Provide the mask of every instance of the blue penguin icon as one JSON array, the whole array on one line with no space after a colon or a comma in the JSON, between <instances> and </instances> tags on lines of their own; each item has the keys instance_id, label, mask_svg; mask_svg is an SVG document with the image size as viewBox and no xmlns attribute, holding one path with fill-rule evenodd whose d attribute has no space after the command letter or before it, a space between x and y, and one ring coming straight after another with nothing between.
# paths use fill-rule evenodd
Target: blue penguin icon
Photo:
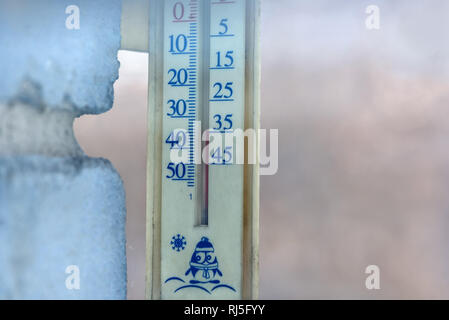
<instances>
[{"instance_id":1,"label":"blue penguin icon","mask_svg":"<svg viewBox=\"0 0 449 320\"><path fill-rule=\"evenodd\" d=\"M218 262L214 252L214 248L213 246L207 237L202 237L200 241L197 244L190 261L190 268L185 272L186 277L191 271L193 277L195 278L199 270L200 272L198 278L201 280L191 280L190 283L218 283L221 281L212 279L217 275L222 276L222 272L218 268Z\"/></svg>"}]
</instances>

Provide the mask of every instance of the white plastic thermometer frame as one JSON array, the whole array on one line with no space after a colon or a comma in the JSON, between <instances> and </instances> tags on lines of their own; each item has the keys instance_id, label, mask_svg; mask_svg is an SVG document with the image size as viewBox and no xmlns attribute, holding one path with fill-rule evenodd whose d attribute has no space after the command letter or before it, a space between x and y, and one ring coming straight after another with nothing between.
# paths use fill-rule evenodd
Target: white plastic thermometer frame
<instances>
[{"instance_id":1,"label":"white plastic thermometer frame","mask_svg":"<svg viewBox=\"0 0 449 320\"><path fill-rule=\"evenodd\" d=\"M179 128L192 129L193 120L200 121L205 114L211 129L214 125L213 116L217 114L234 114L234 128L259 130L260 126L259 114L260 60L258 43L259 33L260 5L259 0L205 0L171 0L151 0L149 11L149 69L148 124L147 207L146 299L256 299L258 295L258 243L259 221L259 165L248 164L240 165L210 166L209 203L209 222L207 226L200 225L197 196L202 191L200 171L201 165L186 166L187 174L177 181L166 178L170 152L169 147L165 142L171 130ZM188 287L189 281L185 273L189 268L190 259L198 243L203 237L207 237L213 246L221 276L217 275L220 285L226 285L213 291L215 284L204 284L205 290ZM198 72L216 64L213 60L217 50L225 50L230 43L233 47L235 62L233 70L212 70L206 75ZM182 33L194 40L182 54L169 54L169 36ZM172 118L167 115L169 108L167 102L171 99L189 100L186 114L193 117ZM214 101L213 84L219 82L233 82L233 97L227 101ZM170 79L168 70L185 68L189 73L185 86L167 85ZM173 23L172 11L176 2L181 2L186 12L185 22L178 21ZM214 37L225 30L218 28L222 18L226 18L226 13L231 11L233 18L240 21L225 21L229 27L228 34L234 36ZM186 245L181 248L171 248L171 239L178 234L185 237ZM256 139L256 163L259 163L259 135ZM211 9L211 17L206 17L204 12ZM207 114L200 109L205 106L209 107ZM210 92L205 95L203 89L208 87ZM188 179L190 171L196 179ZM209 54L205 53L204 48L211 49ZM239 5L243 11L234 11ZM181 279L166 282L170 278ZM210 63L203 62L210 57Z\"/></svg>"}]
</instances>

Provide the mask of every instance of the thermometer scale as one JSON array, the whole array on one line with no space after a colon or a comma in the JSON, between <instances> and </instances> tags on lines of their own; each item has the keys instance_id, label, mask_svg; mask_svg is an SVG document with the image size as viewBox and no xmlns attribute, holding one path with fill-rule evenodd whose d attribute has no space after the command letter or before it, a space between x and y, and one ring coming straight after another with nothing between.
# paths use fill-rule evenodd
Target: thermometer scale
<instances>
[{"instance_id":1,"label":"thermometer scale","mask_svg":"<svg viewBox=\"0 0 449 320\"><path fill-rule=\"evenodd\" d=\"M259 130L259 54L257 45L259 13L259 3L255 0L153 0L131 5L125 1L122 22L123 47L149 52L149 79L147 195L147 250L146 295L147 299L256 299L258 290L258 239L259 177L258 165L238 163L238 150L233 134L249 129ZM137 30L146 24L145 18L133 23L133 16L143 16L137 10L148 7L148 33L141 31L149 40L136 41L139 37ZM257 133L254 138L255 163L258 163L259 142ZM248 159L247 142L243 153Z\"/></svg>"}]
</instances>

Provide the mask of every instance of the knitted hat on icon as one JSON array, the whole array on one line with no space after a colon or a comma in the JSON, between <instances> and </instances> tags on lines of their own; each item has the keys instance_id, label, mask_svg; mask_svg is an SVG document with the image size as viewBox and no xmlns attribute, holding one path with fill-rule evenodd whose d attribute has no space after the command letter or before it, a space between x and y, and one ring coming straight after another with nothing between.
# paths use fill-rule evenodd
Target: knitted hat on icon
<instances>
[{"instance_id":1,"label":"knitted hat on icon","mask_svg":"<svg viewBox=\"0 0 449 320\"><path fill-rule=\"evenodd\" d=\"M214 248L213 246L207 237L202 237L200 241L197 243L195 251L201 251L214 252Z\"/></svg>"}]
</instances>

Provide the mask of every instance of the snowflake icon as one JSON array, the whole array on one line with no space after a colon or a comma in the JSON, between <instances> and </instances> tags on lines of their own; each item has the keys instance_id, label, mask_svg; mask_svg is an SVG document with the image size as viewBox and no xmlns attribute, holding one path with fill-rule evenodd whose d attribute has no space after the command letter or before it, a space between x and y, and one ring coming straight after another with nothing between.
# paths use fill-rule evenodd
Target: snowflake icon
<instances>
[{"instance_id":1,"label":"snowflake icon","mask_svg":"<svg viewBox=\"0 0 449 320\"><path fill-rule=\"evenodd\" d=\"M172 237L172 241L170 243L172 247L172 249L178 252L181 250L184 250L187 243L184 236L179 235L181 234L176 234L178 235Z\"/></svg>"}]
</instances>

